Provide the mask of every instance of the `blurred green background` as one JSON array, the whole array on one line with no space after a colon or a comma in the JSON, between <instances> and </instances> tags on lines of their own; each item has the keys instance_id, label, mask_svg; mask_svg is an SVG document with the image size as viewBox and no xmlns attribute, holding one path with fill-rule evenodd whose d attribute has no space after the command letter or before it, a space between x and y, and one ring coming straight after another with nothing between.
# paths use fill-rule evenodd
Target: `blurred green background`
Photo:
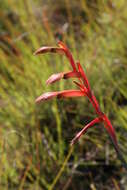
<instances>
[{"instance_id":1,"label":"blurred green background","mask_svg":"<svg viewBox=\"0 0 127 190\"><path fill-rule=\"evenodd\" d=\"M118 158L106 131L102 125L94 127L75 144L74 150L60 178L57 181L56 176L62 166L64 160L68 153L70 141L75 135L84 125L96 117L93 109L86 98L82 98L68 99L59 101L55 99L36 105L34 100L44 92L58 90L73 88L73 84L71 80L65 81L61 81L53 85L46 86L45 82L51 74L63 71L67 71L70 67L66 58L62 56L54 54L49 54L38 56L33 56L33 52L41 46L49 45L56 46L58 40L64 41L73 53L75 60L80 60L102 109L109 117L115 129L119 145L122 153L127 162L127 0L78 0L80 1L58 0L1 0L0 5L0 190L46 190L50 189L61 190L99 190L116 190L127 189L127 177L123 167Z\"/></svg>"}]
</instances>

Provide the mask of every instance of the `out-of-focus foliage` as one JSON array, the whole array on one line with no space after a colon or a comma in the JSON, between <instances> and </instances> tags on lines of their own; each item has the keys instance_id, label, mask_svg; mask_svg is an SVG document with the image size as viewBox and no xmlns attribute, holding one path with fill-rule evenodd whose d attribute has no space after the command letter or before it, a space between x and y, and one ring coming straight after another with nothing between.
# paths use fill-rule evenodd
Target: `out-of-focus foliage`
<instances>
[{"instance_id":1,"label":"out-of-focus foliage","mask_svg":"<svg viewBox=\"0 0 127 190\"><path fill-rule=\"evenodd\" d=\"M42 45L54 45L59 39L65 41L71 49L74 55L75 59L79 59L85 70L95 94L101 105L101 107L109 116L116 131L119 144L122 153L127 161L127 59L127 31L126 27L127 19L127 2L124 0L117 1L113 0L98 1L100 0L79 0L81 1L57 0L42 1L24 0L5 0L1 2L0 15L0 114L0 189L12 190L17 189L49 189L62 165L64 159L67 154L70 141L81 128L87 123L95 117L93 109L89 106L89 102L84 98L60 101L54 100L44 103L39 106L35 105L35 98L45 91L49 91L57 89L68 89L73 84L63 81L52 86L46 86L45 82L51 73L68 70L69 66L66 57L53 55L33 56L33 52ZM89 131L87 135L83 136L77 145L75 145L75 149L63 174L57 183L55 189L104 189L114 189L127 188L126 179L123 169L114 151L106 132L102 126L97 126ZM103 171L108 168L109 170Z\"/></svg>"}]
</instances>

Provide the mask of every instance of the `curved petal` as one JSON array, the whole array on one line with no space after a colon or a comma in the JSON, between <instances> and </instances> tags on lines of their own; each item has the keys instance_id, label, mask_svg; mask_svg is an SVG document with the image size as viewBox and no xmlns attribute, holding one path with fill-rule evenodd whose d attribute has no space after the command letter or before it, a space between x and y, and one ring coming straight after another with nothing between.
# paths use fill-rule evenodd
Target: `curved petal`
<instances>
[{"instance_id":1,"label":"curved petal","mask_svg":"<svg viewBox=\"0 0 127 190\"><path fill-rule=\"evenodd\" d=\"M64 54L65 53L63 49L64 48L52 47L51 47L46 46L42 47L36 50L34 54L35 55L46 53L51 52L51 53L55 53Z\"/></svg>"},{"instance_id":2,"label":"curved petal","mask_svg":"<svg viewBox=\"0 0 127 190\"><path fill-rule=\"evenodd\" d=\"M64 72L60 73L58 73L51 75L47 81L46 80L46 84L51 84L57 81L58 81L63 78L64 79L73 78L74 77L78 77L79 79L80 75L78 72L70 71L65 73Z\"/></svg>"},{"instance_id":3,"label":"curved petal","mask_svg":"<svg viewBox=\"0 0 127 190\"><path fill-rule=\"evenodd\" d=\"M49 84L56 83L54 82L58 81L63 78L64 74L65 73L56 73L58 74L54 74L50 76L46 82L47 86Z\"/></svg>"},{"instance_id":4,"label":"curved petal","mask_svg":"<svg viewBox=\"0 0 127 190\"><path fill-rule=\"evenodd\" d=\"M35 101L36 103L40 103L42 101L48 100L58 95L59 92L49 92L45 93L38 97Z\"/></svg>"}]
</instances>

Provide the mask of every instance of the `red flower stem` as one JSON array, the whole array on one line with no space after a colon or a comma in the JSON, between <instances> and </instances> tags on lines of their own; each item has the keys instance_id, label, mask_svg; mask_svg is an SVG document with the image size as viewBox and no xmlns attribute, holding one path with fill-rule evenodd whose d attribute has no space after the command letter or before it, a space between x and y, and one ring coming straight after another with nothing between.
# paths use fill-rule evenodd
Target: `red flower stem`
<instances>
[{"instance_id":1,"label":"red flower stem","mask_svg":"<svg viewBox=\"0 0 127 190\"><path fill-rule=\"evenodd\" d=\"M75 62L71 53L67 46L62 42L60 41L59 40L58 45L62 48L63 48L64 51L67 57L68 58L71 65L73 69L73 71L74 71L78 70L76 68Z\"/></svg>"},{"instance_id":2,"label":"red flower stem","mask_svg":"<svg viewBox=\"0 0 127 190\"><path fill-rule=\"evenodd\" d=\"M89 99L90 101L93 106L94 109L94 108L97 114L97 115L101 116L102 115L102 111L101 111L100 107L94 95L92 95L92 97L88 96ZM94 97L94 98L93 98Z\"/></svg>"},{"instance_id":3,"label":"red flower stem","mask_svg":"<svg viewBox=\"0 0 127 190\"><path fill-rule=\"evenodd\" d=\"M76 71L77 70L75 64L74 60L71 53L70 52L69 50L67 53L66 51L66 56L67 56L73 69L73 71Z\"/></svg>"},{"instance_id":4,"label":"red flower stem","mask_svg":"<svg viewBox=\"0 0 127 190\"><path fill-rule=\"evenodd\" d=\"M89 82L82 67L79 61L78 60L77 65L78 69L81 74L82 81L84 85L85 85L88 90L88 92L91 92L91 90Z\"/></svg>"},{"instance_id":5,"label":"red flower stem","mask_svg":"<svg viewBox=\"0 0 127 190\"><path fill-rule=\"evenodd\" d=\"M104 115L100 108L99 104L96 98L91 91L90 85L88 86L87 87L88 92L86 94L88 98L93 106L97 114L101 119L102 117L102 121L103 121L103 117ZM116 145L110 135L109 136L112 142L114 148L117 154L117 155L123 166L126 170L127 172L127 164L118 147L118 144ZM79 134L77 137L75 137L71 144L72 144L76 141L75 140L79 139L80 136L86 131L88 127L84 128L86 129L83 128L83 129ZM92 122L92 125L95 122L94 120L90 123L90 127ZM81 80L79 77L79 81L81 82ZM87 82L88 80L86 76ZM97 119L96 117L95 121L96 119Z\"/></svg>"},{"instance_id":6,"label":"red flower stem","mask_svg":"<svg viewBox=\"0 0 127 190\"><path fill-rule=\"evenodd\" d=\"M96 98L91 91L91 88L87 78L85 74L84 72L84 74L85 78L80 77L82 78L78 77L78 78L81 84L82 84L82 79L83 81L83 82L85 85L87 89L87 93L86 94L93 106L96 112L99 116L103 114L102 113L98 102Z\"/></svg>"}]
</instances>

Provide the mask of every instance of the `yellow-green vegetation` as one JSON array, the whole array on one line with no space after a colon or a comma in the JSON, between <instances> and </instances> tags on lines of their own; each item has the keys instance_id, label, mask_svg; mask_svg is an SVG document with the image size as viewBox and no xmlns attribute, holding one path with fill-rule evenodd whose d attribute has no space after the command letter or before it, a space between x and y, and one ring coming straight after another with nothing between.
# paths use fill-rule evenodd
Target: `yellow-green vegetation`
<instances>
[{"instance_id":1,"label":"yellow-green vegetation","mask_svg":"<svg viewBox=\"0 0 127 190\"><path fill-rule=\"evenodd\" d=\"M108 136L105 130L102 126L97 126L89 130L74 147L73 153L69 146L70 141L83 126L95 117L95 113L85 98L61 100L62 101L52 100L36 106L35 99L45 91L68 89L73 85L65 81L46 87L45 82L51 74L63 71L68 71L69 65L66 58L62 56L46 54L47 55L33 56L33 52L41 46L57 44L57 41L62 39L69 47L73 53L75 59L79 60L84 68L93 89L102 109L109 117L115 129L121 151L127 162L127 29L126 25L127 21L127 0L78 0L80 1L58 0L19 0L5 0L1 2L0 13L0 116L0 189L5 190L12 190L16 189L20 190L49 189L63 190L70 189L89 189L93 190L100 189L116 189L127 188L126 177Z\"/></svg>"}]
</instances>

